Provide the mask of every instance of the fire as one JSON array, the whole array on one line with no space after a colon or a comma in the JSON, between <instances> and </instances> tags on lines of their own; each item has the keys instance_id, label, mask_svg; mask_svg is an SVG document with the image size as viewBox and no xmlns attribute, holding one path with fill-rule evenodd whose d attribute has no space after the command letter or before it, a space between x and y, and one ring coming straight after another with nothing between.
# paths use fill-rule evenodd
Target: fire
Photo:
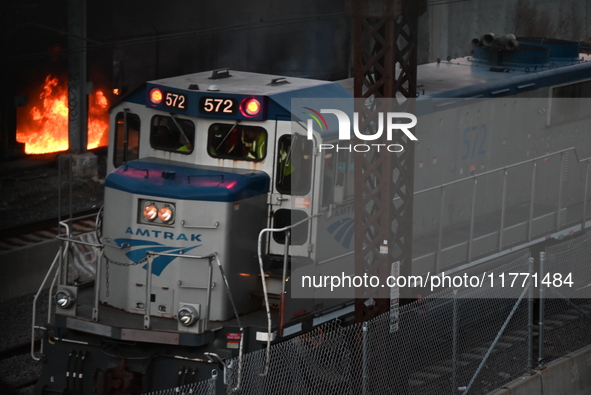
<instances>
[{"instance_id":1,"label":"fire","mask_svg":"<svg viewBox=\"0 0 591 395\"><path fill-rule=\"evenodd\" d=\"M37 154L64 151L68 150L68 106L67 83L61 81L56 77L48 75L38 97L30 101L28 106L30 110L19 113L16 137L18 142L25 143L25 154ZM87 149L92 149L106 144L108 133L108 101L102 90L89 95L88 124L88 136Z\"/></svg>"}]
</instances>

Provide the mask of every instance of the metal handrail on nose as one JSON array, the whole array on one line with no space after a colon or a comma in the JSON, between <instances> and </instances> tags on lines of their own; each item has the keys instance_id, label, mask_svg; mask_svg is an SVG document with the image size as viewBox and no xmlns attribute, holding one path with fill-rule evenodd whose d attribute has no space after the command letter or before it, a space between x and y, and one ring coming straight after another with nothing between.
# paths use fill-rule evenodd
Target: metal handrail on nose
<instances>
[{"instance_id":1,"label":"metal handrail on nose","mask_svg":"<svg viewBox=\"0 0 591 395\"><path fill-rule=\"evenodd\" d=\"M43 353L43 342L41 342L41 347L37 356L34 349L35 335L37 329L46 330L43 326L36 325L37 302L48 280L54 271L53 279L48 290L48 313L47 322L51 322L52 300L51 296L56 285L56 281L60 285L67 283L70 260L68 254L70 243L80 244L93 247L99 249L99 254L98 258L100 261L103 245L77 240L72 238L72 231L71 227L73 222L93 217L93 214L83 216L62 221L59 222L59 226L65 228L65 234L60 233L55 238L62 241L61 245L40 286L33 299L31 331L31 357L36 361L40 360Z\"/></svg>"},{"instance_id":2,"label":"metal handrail on nose","mask_svg":"<svg viewBox=\"0 0 591 395\"><path fill-rule=\"evenodd\" d=\"M267 345L265 369L261 375L264 376L268 373L269 365L270 353L271 331L272 327L270 307L267 289L265 281L265 276L262 257L262 246L264 234L272 232L286 232L286 234L284 257L282 283L282 293L281 297L283 302L281 308L283 311L284 305L285 284L287 273L287 267L289 251L290 232L293 228L311 220L314 218L324 215L324 213L319 213L308 217L294 224L280 228L266 228L261 230L258 237L258 245L257 252L258 258L266 310L268 327L267 336ZM279 326L283 325L282 321ZM283 330L281 326L279 330Z\"/></svg>"}]
</instances>

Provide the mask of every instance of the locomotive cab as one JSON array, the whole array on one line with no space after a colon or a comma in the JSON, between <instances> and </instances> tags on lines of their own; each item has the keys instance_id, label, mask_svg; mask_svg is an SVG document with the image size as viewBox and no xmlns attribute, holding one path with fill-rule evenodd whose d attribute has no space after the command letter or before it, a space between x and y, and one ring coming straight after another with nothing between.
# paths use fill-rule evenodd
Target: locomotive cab
<instances>
[{"instance_id":1,"label":"locomotive cab","mask_svg":"<svg viewBox=\"0 0 591 395\"><path fill-rule=\"evenodd\" d=\"M151 82L112 110L113 130L108 160L109 172L106 182L104 229L105 254L100 293L102 303L128 312L166 318L178 318L178 311L190 300L202 300L194 303L194 309L204 309L200 316L207 317L196 332L206 331L208 321L223 321L261 306L262 266L266 284L278 293L290 291L281 283L287 281L292 267L311 265L315 258L318 217L322 206L315 196L320 188L321 170L316 149L320 135L308 140L304 127L291 115L291 98L296 97L350 97L339 84L293 78L287 79L233 71L212 81L209 72ZM281 308L287 319L312 313L327 304L314 302L314 296L297 300ZM158 217L159 210L169 206L175 217L165 222ZM266 233L258 240L261 230L285 228L299 222L303 223L288 231ZM147 252L152 258L152 280L147 277ZM231 297L236 300L236 311L231 305ZM213 266L206 261L215 255ZM279 279L285 265L285 279ZM231 291L224 290L226 279ZM218 261L227 279L217 267ZM257 248L260 243L262 248L258 257ZM153 290L146 290L149 281ZM113 287L113 277L119 285Z\"/></svg>"},{"instance_id":2,"label":"locomotive cab","mask_svg":"<svg viewBox=\"0 0 591 395\"><path fill-rule=\"evenodd\" d=\"M68 263L57 259L51 270L64 273L58 285L55 322L48 325L55 338L47 343L46 373L39 385L42 391L61 388L76 394L83 387L85 392L107 393L122 381L128 393L168 388L179 384L177 372L192 372L182 376L184 380L202 380L210 377L214 360L216 373L224 367L224 361L300 333L329 320L352 314L351 302L324 299L313 290L302 298L291 298L288 284L291 274L302 267L316 267L317 256L327 253L325 246L318 246L318 227L325 208L318 198L324 167L316 150L323 137L317 132L309 139L298 114L292 118L291 100L295 97L351 97L339 83L229 71L195 74L148 82L111 109L111 126L105 185L104 207L98 220L96 273L90 286L82 286L67 276ZM51 381L60 374L60 366L74 366L76 380ZM95 370L84 375L94 379L82 383L83 359Z\"/></svg>"}]
</instances>

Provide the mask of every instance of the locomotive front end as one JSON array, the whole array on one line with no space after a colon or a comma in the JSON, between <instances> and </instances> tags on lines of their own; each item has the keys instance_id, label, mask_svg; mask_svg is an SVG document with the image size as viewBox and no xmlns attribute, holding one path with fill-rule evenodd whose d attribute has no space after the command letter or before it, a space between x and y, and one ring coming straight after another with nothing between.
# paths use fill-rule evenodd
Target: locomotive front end
<instances>
[{"instance_id":1,"label":"locomotive front end","mask_svg":"<svg viewBox=\"0 0 591 395\"><path fill-rule=\"evenodd\" d=\"M256 287L258 266L255 249L258 232L265 227L266 197L269 187L269 175L259 171L237 170L180 165L155 159L147 159L127 163L106 178L103 236L105 250L100 279L100 302L131 313L178 320L178 331L200 333L206 329L209 321L225 321L237 313L244 313L254 308L250 296ZM229 294L235 300L235 312Z\"/></svg>"},{"instance_id":2,"label":"locomotive front end","mask_svg":"<svg viewBox=\"0 0 591 395\"><path fill-rule=\"evenodd\" d=\"M345 95L343 88L334 83L240 72L212 72L170 78L147 83L111 109L111 126L103 211L98 222L96 272L90 282L82 284L62 272L54 294L58 296L55 312L42 329L46 333L38 359L43 358L44 372L37 387L38 393L122 393L137 394L191 384L220 375L215 388L224 390L221 372L236 358L353 311L348 304L341 312L313 296L291 300L288 287L292 268L311 264L316 257L316 219L322 215L317 196L323 169L314 153L315 142L304 137L303 125L291 120L291 98ZM73 240L67 236L58 257L67 256ZM55 273L69 265L56 258ZM292 232L292 215L298 222L307 221Z\"/></svg>"}]
</instances>

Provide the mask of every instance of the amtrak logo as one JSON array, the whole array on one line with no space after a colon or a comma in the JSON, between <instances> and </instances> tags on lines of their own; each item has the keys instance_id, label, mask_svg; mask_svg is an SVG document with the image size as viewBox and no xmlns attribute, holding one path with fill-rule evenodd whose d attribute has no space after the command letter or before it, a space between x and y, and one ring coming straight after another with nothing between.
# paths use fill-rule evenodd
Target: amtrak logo
<instances>
[{"instance_id":1,"label":"amtrak logo","mask_svg":"<svg viewBox=\"0 0 591 395\"><path fill-rule=\"evenodd\" d=\"M201 246L201 244L190 247L180 248L167 246L156 242L143 240L120 238L121 239L114 239L118 246L124 248L128 248L131 250L125 254L132 262L140 262L146 258L148 252L157 252L175 254L184 254L192 250ZM156 256L152 263L152 274L159 276L162 272L171 262L177 258L176 256ZM147 264L142 267L147 270Z\"/></svg>"},{"instance_id":2,"label":"amtrak logo","mask_svg":"<svg viewBox=\"0 0 591 395\"><path fill-rule=\"evenodd\" d=\"M354 219L349 217L350 218L343 218L335 222L328 226L327 230L334 238L338 242L345 248L349 248L354 235Z\"/></svg>"},{"instance_id":3,"label":"amtrak logo","mask_svg":"<svg viewBox=\"0 0 591 395\"><path fill-rule=\"evenodd\" d=\"M172 232L154 229L146 229L138 228L134 231L131 227L128 227L125 232L127 234L138 236L156 238L160 238L172 240L192 241L196 241L201 242L201 234L189 234L181 233L177 234Z\"/></svg>"}]
</instances>

